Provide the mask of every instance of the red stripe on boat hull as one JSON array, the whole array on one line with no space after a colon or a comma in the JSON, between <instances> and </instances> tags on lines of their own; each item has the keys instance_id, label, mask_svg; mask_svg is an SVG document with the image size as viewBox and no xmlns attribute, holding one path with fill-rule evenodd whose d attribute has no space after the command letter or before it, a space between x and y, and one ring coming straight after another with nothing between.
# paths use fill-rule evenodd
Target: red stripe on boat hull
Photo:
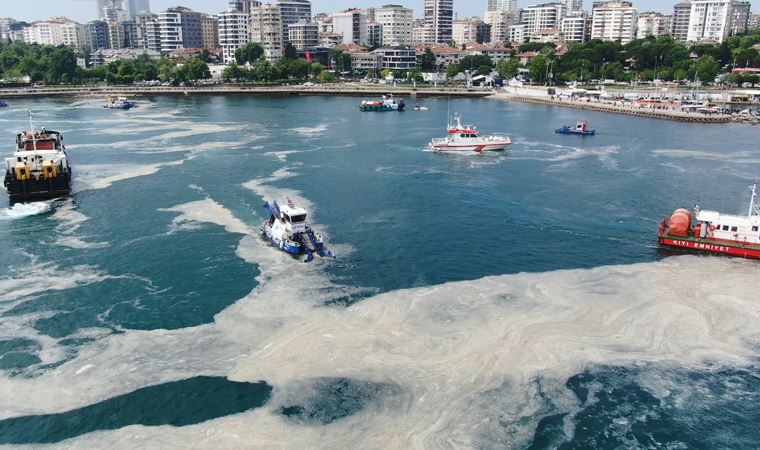
<instances>
[{"instance_id":1,"label":"red stripe on boat hull","mask_svg":"<svg viewBox=\"0 0 760 450\"><path fill-rule=\"evenodd\" d=\"M737 243L728 244L724 241L714 242L714 243L707 240L697 240L681 239L660 235L659 240L660 245L685 249L695 251L734 256L752 259L760 259L760 249L747 247Z\"/></svg>"}]
</instances>

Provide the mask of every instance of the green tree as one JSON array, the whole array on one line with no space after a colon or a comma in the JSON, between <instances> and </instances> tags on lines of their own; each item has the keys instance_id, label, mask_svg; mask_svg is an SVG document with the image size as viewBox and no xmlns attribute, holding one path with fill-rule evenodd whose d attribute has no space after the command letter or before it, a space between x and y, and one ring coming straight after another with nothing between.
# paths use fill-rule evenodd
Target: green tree
<instances>
[{"instance_id":1,"label":"green tree","mask_svg":"<svg viewBox=\"0 0 760 450\"><path fill-rule=\"evenodd\" d=\"M712 82L718 74L720 69L719 63L715 61L713 57L709 56L703 56L696 61L695 68L696 78L703 82Z\"/></svg>"},{"instance_id":2,"label":"green tree","mask_svg":"<svg viewBox=\"0 0 760 450\"><path fill-rule=\"evenodd\" d=\"M285 59L289 59L294 60L297 58L297 51L295 47L290 43L288 42L284 49L283 56Z\"/></svg>"},{"instance_id":3,"label":"green tree","mask_svg":"<svg viewBox=\"0 0 760 450\"><path fill-rule=\"evenodd\" d=\"M530 80L536 83L543 83L547 81L547 76L546 76L549 60L545 55L538 55L529 62L527 66L529 73Z\"/></svg>"},{"instance_id":4,"label":"green tree","mask_svg":"<svg viewBox=\"0 0 760 450\"><path fill-rule=\"evenodd\" d=\"M176 78L180 79L184 79L184 81L194 81L211 78L210 70L207 64L197 57L195 57L187 60L179 69L181 71L181 75Z\"/></svg>"},{"instance_id":5,"label":"green tree","mask_svg":"<svg viewBox=\"0 0 760 450\"><path fill-rule=\"evenodd\" d=\"M519 73L520 61L515 58L510 59L503 59L497 64L496 69L499 74L499 76L505 79L511 79L516 77Z\"/></svg>"},{"instance_id":6,"label":"green tree","mask_svg":"<svg viewBox=\"0 0 760 450\"><path fill-rule=\"evenodd\" d=\"M436 58L434 54L430 48L426 47L423 53L419 58L419 65L422 71L431 72L436 69Z\"/></svg>"},{"instance_id":7,"label":"green tree","mask_svg":"<svg viewBox=\"0 0 760 450\"><path fill-rule=\"evenodd\" d=\"M260 59L256 61L252 68L253 73L255 78L260 81L268 82L273 81L275 73L274 69L269 61L264 58L260 58Z\"/></svg>"},{"instance_id":8,"label":"green tree","mask_svg":"<svg viewBox=\"0 0 760 450\"><path fill-rule=\"evenodd\" d=\"M326 71L321 71L317 77L318 82L323 83L330 83L334 82L336 78L335 76L332 72Z\"/></svg>"},{"instance_id":9,"label":"green tree","mask_svg":"<svg viewBox=\"0 0 760 450\"><path fill-rule=\"evenodd\" d=\"M409 79L413 81L420 82L424 81L424 80L421 69L419 68L415 68L411 70L410 70L407 75Z\"/></svg>"},{"instance_id":10,"label":"green tree","mask_svg":"<svg viewBox=\"0 0 760 450\"><path fill-rule=\"evenodd\" d=\"M222 77L224 81L239 81L243 80L247 78L247 70L239 66L234 62L223 70Z\"/></svg>"},{"instance_id":11,"label":"green tree","mask_svg":"<svg viewBox=\"0 0 760 450\"><path fill-rule=\"evenodd\" d=\"M460 73L459 66L455 64L452 64L447 67L446 73L448 79L451 79L455 77Z\"/></svg>"},{"instance_id":12,"label":"green tree","mask_svg":"<svg viewBox=\"0 0 760 450\"><path fill-rule=\"evenodd\" d=\"M238 65L244 65L247 63L254 64L258 59L262 57L264 53L264 49L260 44L256 43L247 43L240 48L236 50L235 54L235 58Z\"/></svg>"}]
</instances>

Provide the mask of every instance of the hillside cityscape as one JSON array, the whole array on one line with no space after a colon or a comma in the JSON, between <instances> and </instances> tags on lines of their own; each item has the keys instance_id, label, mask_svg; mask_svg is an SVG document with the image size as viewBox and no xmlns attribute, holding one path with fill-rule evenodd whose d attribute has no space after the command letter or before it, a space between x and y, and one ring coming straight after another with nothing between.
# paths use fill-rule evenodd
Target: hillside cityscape
<instances>
[{"instance_id":1,"label":"hillside cityscape","mask_svg":"<svg viewBox=\"0 0 760 450\"><path fill-rule=\"evenodd\" d=\"M397 4L335 12L315 12L309 0L279 0L273 4L252 0L231 0L225 12L201 12L179 6L152 13L149 0L94 0L92 8L98 19L84 24L62 17L28 23L21 18L0 18L0 34L6 50L16 44L15 55L0 59L4 81L23 78L51 83L101 79L114 83L157 80L178 82L209 78L260 81L295 78L335 81L336 75L378 73L423 81L445 81L448 77L498 74L503 77L522 76L539 83L605 78L619 81L676 80L689 79L710 82L721 72L731 68L734 83L754 82L760 63L759 42L760 14L751 14L751 2L740 0L695 0L678 3L669 12L638 11L633 2L601 0L585 6L582 0L565 0L517 8L517 0L487 0L483 17L455 18L453 0L425 0L423 17L415 17L413 9ZM25 43L59 47L60 52L74 52L77 68L73 67L71 55L55 69L40 66L50 51L29 47L20 50ZM131 61L119 68L120 61ZM436 72L435 77L421 75ZM641 45L645 40L656 44Z\"/></svg>"}]
</instances>

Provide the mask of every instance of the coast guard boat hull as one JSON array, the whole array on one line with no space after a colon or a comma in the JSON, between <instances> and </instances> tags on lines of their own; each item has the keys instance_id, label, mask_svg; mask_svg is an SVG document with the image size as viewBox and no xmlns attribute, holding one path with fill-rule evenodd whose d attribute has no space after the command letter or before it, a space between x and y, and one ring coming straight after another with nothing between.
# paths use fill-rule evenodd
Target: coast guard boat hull
<instances>
[{"instance_id":1,"label":"coast guard boat hull","mask_svg":"<svg viewBox=\"0 0 760 450\"><path fill-rule=\"evenodd\" d=\"M483 136L472 126L463 126L459 115L454 116L455 123L448 126L448 136L445 138L435 138L431 140L430 147L433 151L443 153L468 154L479 154L485 151L498 151L503 150L512 143L510 138L506 136L495 135Z\"/></svg>"},{"instance_id":2,"label":"coast guard boat hull","mask_svg":"<svg viewBox=\"0 0 760 450\"><path fill-rule=\"evenodd\" d=\"M716 211L699 210L695 205L695 224L692 224L692 213L685 209L678 209L672 215L661 222L658 232L658 241L660 245L690 251L725 255L753 259L760 259L760 215L755 203L756 189L753 184L748 216L742 216L722 214Z\"/></svg>"}]
</instances>

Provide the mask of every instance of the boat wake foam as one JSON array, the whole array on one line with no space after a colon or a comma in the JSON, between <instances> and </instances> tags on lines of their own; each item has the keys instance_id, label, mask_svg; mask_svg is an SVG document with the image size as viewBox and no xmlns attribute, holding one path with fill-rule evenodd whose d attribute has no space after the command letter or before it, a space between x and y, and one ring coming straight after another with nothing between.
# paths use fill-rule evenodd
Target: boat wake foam
<instances>
[{"instance_id":1,"label":"boat wake foam","mask_svg":"<svg viewBox=\"0 0 760 450\"><path fill-rule=\"evenodd\" d=\"M329 124L320 124L313 127L301 127L293 128L290 130L303 136L311 136L321 134L329 129Z\"/></svg>"},{"instance_id":2,"label":"boat wake foam","mask_svg":"<svg viewBox=\"0 0 760 450\"><path fill-rule=\"evenodd\" d=\"M41 201L43 202L18 203L8 208L0 209L0 220L9 220L18 219L26 217L38 215L49 211L52 205L52 201Z\"/></svg>"}]
</instances>

